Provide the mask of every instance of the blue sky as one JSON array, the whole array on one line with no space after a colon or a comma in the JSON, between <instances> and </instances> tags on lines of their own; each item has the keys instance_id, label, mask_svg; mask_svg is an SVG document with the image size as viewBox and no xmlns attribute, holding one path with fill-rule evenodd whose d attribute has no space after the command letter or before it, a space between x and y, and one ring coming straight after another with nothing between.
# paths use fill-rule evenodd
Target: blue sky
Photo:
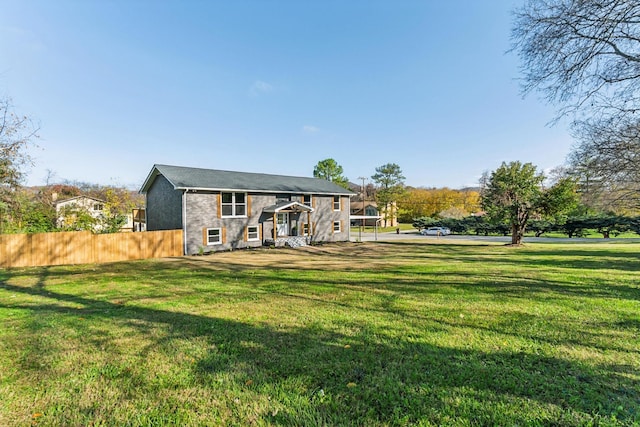
<instances>
[{"instance_id":1,"label":"blue sky","mask_svg":"<svg viewBox=\"0 0 640 427\"><path fill-rule=\"evenodd\" d=\"M43 184L47 170L53 171L57 180L75 180L139 188L154 163L310 177L317 161L334 157L352 182L373 175L376 167L390 162L400 165L408 185L458 188L476 184L483 171L496 169L503 160L530 162L545 170L562 164L573 142L564 123L549 127L555 112L533 94L523 99L518 86L518 57L508 52L512 11L522 0L320 1L262 1L42 0L2 0L0 19L0 95L10 95L19 112L35 117L41 126L39 146L30 150L35 162L28 175L28 185Z\"/></svg>"}]
</instances>

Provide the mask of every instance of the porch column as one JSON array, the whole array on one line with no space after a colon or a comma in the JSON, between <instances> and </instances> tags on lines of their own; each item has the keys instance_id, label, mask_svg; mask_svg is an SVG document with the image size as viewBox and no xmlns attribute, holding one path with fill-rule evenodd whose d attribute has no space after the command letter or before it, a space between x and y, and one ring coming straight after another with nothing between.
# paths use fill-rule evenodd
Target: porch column
<instances>
[{"instance_id":1,"label":"porch column","mask_svg":"<svg viewBox=\"0 0 640 427\"><path fill-rule=\"evenodd\" d=\"M274 213L273 216L273 234L274 244L275 244L277 237L277 213Z\"/></svg>"}]
</instances>

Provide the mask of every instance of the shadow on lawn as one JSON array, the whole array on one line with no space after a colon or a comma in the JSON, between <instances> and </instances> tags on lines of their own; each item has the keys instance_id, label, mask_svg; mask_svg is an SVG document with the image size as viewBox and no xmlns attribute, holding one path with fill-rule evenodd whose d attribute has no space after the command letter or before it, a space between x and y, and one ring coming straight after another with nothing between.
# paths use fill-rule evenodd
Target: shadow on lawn
<instances>
[{"instance_id":1,"label":"shadow on lawn","mask_svg":"<svg viewBox=\"0 0 640 427\"><path fill-rule=\"evenodd\" d=\"M359 268L353 257L330 254L333 264L325 264L321 261L328 256L323 253L319 261L292 262L287 265L278 260L257 267L243 263L228 262L215 271L216 276L223 278L235 275L244 275L248 271L257 271L256 275L271 280L278 274L286 277L289 272L297 277L301 271L318 272L317 277L304 277L298 281L308 284L325 284L323 269L335 270L335 261L339 259L346 264L342 273L369 273L371 277L364 278L361 274L355 275L342 274L339 279L339 284L364 287L387 286L396 291L408 290L414 293L428 294L434 292L432 285L445 285L461 288L469 288L469 282L473 282L473 289L480 287L489 292L513 298L528 298L532 295L553 297L558 294L567 297L596 298L622 298L640 302L640 281L637 286L623 284L605 274L592 282L578 283L571 281L570 276L579 275L582 269L600 269L587 260L571 260L555 263L549 260L532 263L526 260L521 263L540 272L542 267L549 268L552 273L561 268L568 278L563 280L556 277L533 278L526 276L517 276L515 272L522 271L514 268L514 274L508 277L500 268L505 264L520 264L518 260L508 259L497 255L493 258L482 258L483 271L463 272L455 270L455 264L445 265L434 271L428 268L432 253L403 255L418 263L419 269L413 264L406 267L392 262L378 262L380 258L379 254L358 258ZM635 254L631 254L618 263L609 263L608 271L618 269L622 271L640 271L634 260ZM202 272L211 272L212 259L189 259L185 264ZM446 259L452 262L470 262L470 257L457 256L458 251L445 251ZM285 286L289 287L291 283L284 282ZM492 273L494 263L496 274Z\"/></svg>"},{"instance_id":2,"label":"shadow on lawn","mask_svg":"<svg viewBox=\"0 0 640 427\"><path fill-rule=\"evenodd\" d=\"M71 324L81 328L78 318L103 319L126 325L146 337L156 336L151 332L161 327L164 333L153 344L153 351L169 352L172 340L203 338L208 342L209 352L191 365L191 374L202 387L216 388L213 377L220 372L234 373L240 387L250 378L255 393L276 389L290 378L297 378L305 384L312 409L289 407L275 414L261 414L263 421L278 424L305 425L313 420L328 424L395 424L404 419L411 423L426 420L437 424L447 417L462 419L479 424L525 424L533 422L526 411L501 413L499 408L511 405L513 409L529 400L555 405L569 412L556 413L568 424L580 423L596 414L617 416L618 420L637 421L640 383L635 376L621 376L619 366L600 366L597 372L591 367L561 359L526 353L488 352L440 347L407 339L382 342L368 326L354 321L352 327L362 332L354 337L337 333L318 323L288 330L277 330L271 327L251 325L243 322L123 304L55 292L48 289L44 280L56 274L43 269L40 282L30 287L18 286L0 280L0 289L12 293L48 299L47 303L12 304L5 300L0 303L0 308L27 309L40 319L63 316ZM97 337L88 329L82 339L95 346L95 351L107 351L109 337ZM147 378L126 378L127 382L138 384L138 393L158 393ZM134 373L119 370L106 378L117 382ZM43 374L41 366L22 364L22 369ZM86 420L91 420L91 409L76 407L67 410L85 412ZM47 351L40 346L26 347L29 352ZM318 389L323 390L328 399L316 399ZM560 422L558 419L538 419L538 422ZM58 343L58 351L64 352L64 343ZM348 388L347 383L356 383L356 387ZM28 359L38 358L39 354L32 354Z\"/></svg>"},{"instance_id":3,"label":"shadow on lawn","mask_svg":"<svg viewBox=\"0 0 640 427\"><path fill-rule=\"evenodd\" d=\"M481 256L483 262L502 264L506 263L534 267L561 267L578 269L635 271L640 272L640 253L626 249L624 244L616 245L616 250L597 249L580 244L575 247L566 245L560 249L554 244L543 243L525 244L519 247L491 244L461 244L453 242L445 243L418 243L403 241L389 242L378 242L374 245L388 248L396 254L417 259L423 258L427 253L431 253L443 255L464 261L474 260L475 256ZM517 253L517 257L509 256ZM475 247L479 250L474 253Z\"/></svg>"}]
</instances>

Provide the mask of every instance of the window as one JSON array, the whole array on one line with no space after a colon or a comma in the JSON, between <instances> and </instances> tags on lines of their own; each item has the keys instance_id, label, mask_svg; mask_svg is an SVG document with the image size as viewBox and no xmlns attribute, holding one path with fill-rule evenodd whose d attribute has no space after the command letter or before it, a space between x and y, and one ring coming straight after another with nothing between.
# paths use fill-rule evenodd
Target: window
<instances>
[{"instance_id":1,"label":"window","mask_svg":"<svg viewBox=\"0 0 640 427\"><path fill-rule=\"evenodd\" d=\"M377 209L372 206L367 206L365 209L365 215L368 216L377 216L378 214Z\"/></svg>"},{"instance_id":2,"label":"window","mask_svg":"<svg viewBox=\"0 0 640 427\"><path fill-rule=\"evenodd\" d=\"M336 233L340 233L341 231L341 222L339 221L334 221L333 224L333 232Z\"/></svg>"},{"instance_id":3,"label":"window","mask_svg":"<svg viewBox=\"0 0 640 427\"><path fill-rule=\"evenodd\" d=\"M276 203L281 202L287 202L291 201L291 195L289 194L276 194Z\"/></svg>"},{"instance_id":4,"label":"window","mask_svg":"<svg viewBox=\"0 0 640 427\"><path fill-rule=\"evenodd\" d=\"M259 240L259 233L258 226L248 226L247 229L247 241L254 241Z\"/></svg>"},{"instance_id":5,"label":"window","mask_svg":"<svg viewBox=\"0 0 640 427\"><path fill-rule=\"evenodd\" d=\"M336 211L341 211L340 196L334 196L333 201L333 210Z\"/></svg>"},{"instance_id":6,"label":"window","mask_svg":"<svg viewBox=\"0 0 640 427\"><path fill-rule=\"evenodd\" d=\"M239 193L223 192L221 195L221 217L233 217L246 216L247 211L246 206L247 206L246 199L247 201L246 193Z\"/></svg>"},{"instance_id":7,"label":"window","mask_svg":"<svg viewBox=\"0 0 640 427\"><path fill-rule=\"evenodd\" d=\"M304 236L308 236L309 234L309 224L307 223L303 223L302 226L302 235Z\"/></svg>"},{"instance_id":8,"label":"window","mask_svg":"<svg viewBox=\"0 0 640 427\"><path fill-rule=\"evenodd\" d=\"M97 203L95 203L93 207L93 210L98 211L102 211L103 209L103 204Z\"/></svg>"},{"instance_id":9,"label":"window","mask_svg":"<svg viewBox=\"0 0 640 427\"><path fill-rule=\"evenodd\" d=\"M222 242L222 236L221 229L219 228L209 228L206 233L207 239L207 245L212 245L221 244Z\"/></svg>"},{"instance_id":10,"label":"window","mask_svg":"<svg viewBox=\"0 0 640 427\"><path fill-rule=\"evenodd\" d=\"M306 194L304 195L303 196L303 204L310 207L312 206L312 197L310 194Z\"/></svg>"}]
</instances>

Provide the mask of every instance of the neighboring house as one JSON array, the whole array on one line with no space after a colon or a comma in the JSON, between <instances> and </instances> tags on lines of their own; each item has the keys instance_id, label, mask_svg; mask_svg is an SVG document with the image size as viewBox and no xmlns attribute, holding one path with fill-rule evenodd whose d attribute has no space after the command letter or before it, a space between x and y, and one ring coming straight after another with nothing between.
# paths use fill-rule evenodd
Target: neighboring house
<instances>
[{"instance_id":1,"label":"neighboring house","mask_svg":"<svg viewBox=\"0 0 640 427\"><path fill-rule=\"evenodd\" d=\"M375 200L375 187L370 184L363 186L353 183L349 183L349 189L356 193L351 200L351 225L356 226L363 225L363 220L365 226L372 226L381 225L391 227L398 226L397 207L395 202L389 204L386 210L378 208L378 204ZM370 218L362 218L364 217L372 217Z\"/></svg>"},{"instance_id":2,"label":"neighboring house","mask_svg":"<svg viewBox=\"0 0 640 427\"><path fill-rule=\"evenodd\" d=\"M103 214L104 206L106 202L103 200L87 196L77 196L71 198L58 201L55 204L57 220L57 227L61 228L61 227L65 226L65 221L70 221L68 217L71 212L81 210L86 211L92 218L99 219Z\"/></svg>"},{"instance_id":3,"label":"neighboring house","mask_svg":"<svg viewBox=\"0 0 640 427\"><path fill-rule=\"evenodd\" d=\"M104 218L106 201L96 198L82 195L58 201L55 202L57 221L57 228L63 228L70 221L74 221L78 210L82 210L86 212L92 217L97 220L101 220ZM120 231L124 232L129 231L143 231L145 227L141 226L139 230L134 229L134 222L133 213L129 213L124 215L126 216L126 222L120 227ZM100 231L100 225L94 227L94 231Z\"/></svg>"},{"instance_id":4,"label":"neighboring house","mask_svg":"<svg viewBox=\"0 0 640 427\"><path fill-rule=\"evenodd\" d=\"M381 218L376 202L370 201L355 201L351 200L351 225L356 226L362 225L369 226L373 226L380 225L379 222Z\"/></svg>"},{"instance_id":5,"label":"neighboring house","mask_svg":"<svg viewBox=\"0 0 640 427\"><path fill-rule=\"evenodd\" d=\"M182 229L184 233L184 253L189 254L229 249L256 247L266 244L279 246L287 244L295 246L312 242L349 241L350 197L353 193L329 181L313 178L227 171L163 165L154 165L140 191L146 195L146 230Z\"/></svg>"}]
</instances>

